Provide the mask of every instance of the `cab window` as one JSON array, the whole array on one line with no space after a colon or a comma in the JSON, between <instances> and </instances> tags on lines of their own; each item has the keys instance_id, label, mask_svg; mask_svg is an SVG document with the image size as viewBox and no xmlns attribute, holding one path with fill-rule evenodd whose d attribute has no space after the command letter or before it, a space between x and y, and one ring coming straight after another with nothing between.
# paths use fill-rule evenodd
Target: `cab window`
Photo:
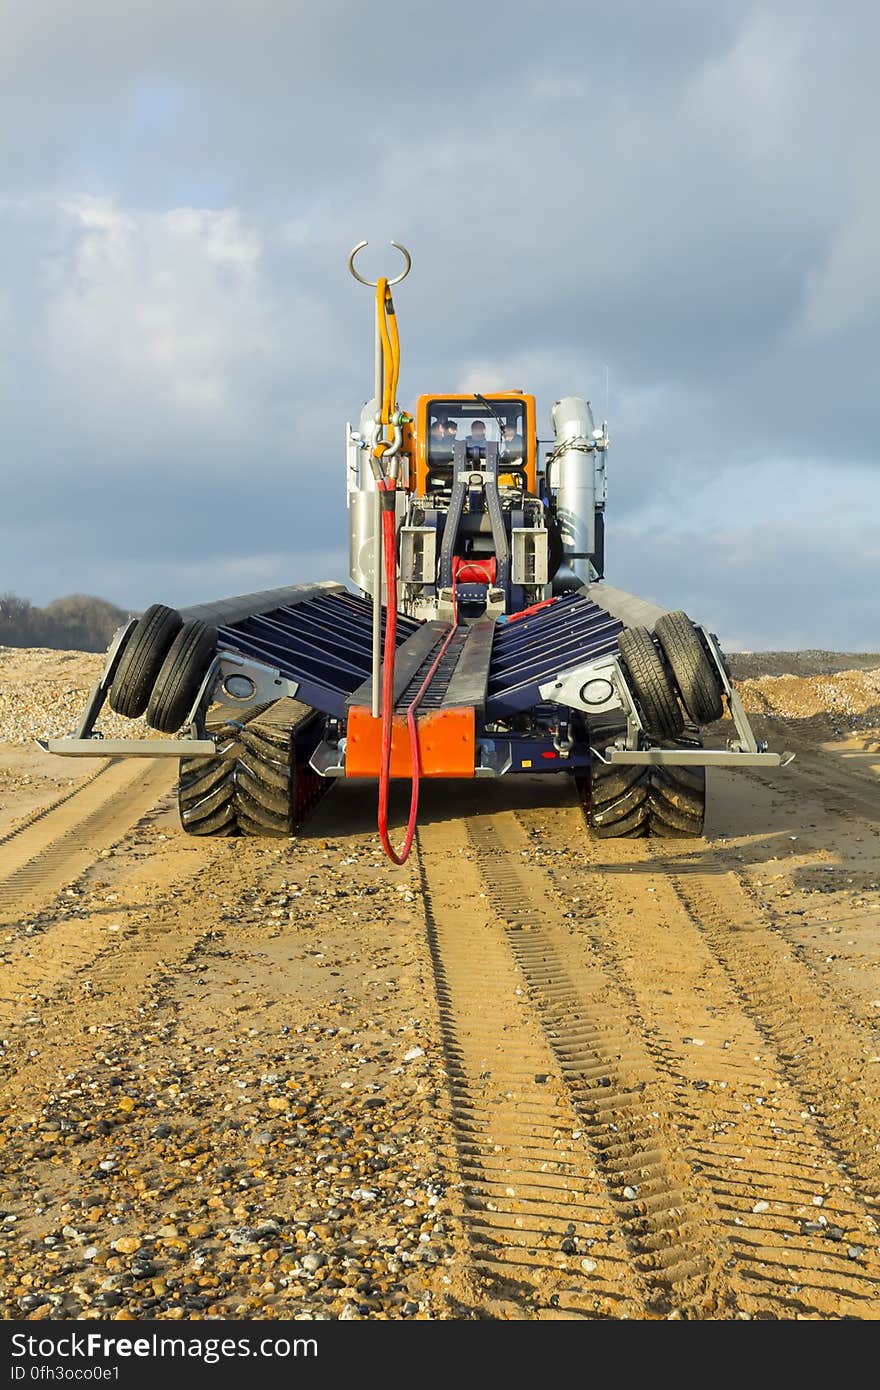
<instances>
[{"instance_id":1,"label":"cab window","mask_svg":"<svg viewBox=\"0 0 880 1390\"><path fill-rule=\"evenodd\" d=\"M428 431L428 458L431 463L452 462L455 441L465 441L466 457L475 461L485 457L486 443L493 442L499 445L499 459L522 463L525 457L525 413L523 402L489 399L490 411L482 401L438 400L430 402L427 415Z\"/></svg>"}]
</instances>

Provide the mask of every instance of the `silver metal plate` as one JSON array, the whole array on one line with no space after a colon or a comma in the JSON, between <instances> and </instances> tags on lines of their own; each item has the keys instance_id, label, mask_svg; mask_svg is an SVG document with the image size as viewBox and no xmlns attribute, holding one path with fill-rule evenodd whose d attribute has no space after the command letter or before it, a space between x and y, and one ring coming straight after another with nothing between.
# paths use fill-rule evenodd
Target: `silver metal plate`
<instances>
[{"instance_id":1,"label":"silver metal plate","mask_svg":"<svg viewBox=\"0 0 880 1390\"><path fill-rule=\"evenodd\" d=\"M687 766L726 766L730 767L759 765L768 766L785 766L792 761L795 755L788 752L735 752L723 749L672 749L623 750L614 748L608 751L608 757L603 757L596 749L592 750L603 763L617 765L621 764Z\"/></svg>"},{"instance_id":2,"label":"silver metal plate","mask_svg":"<svg viewBox=\"0 0 880 1390\"><path fill-rule=\"evenodd\" d=\"M67 737L35 741L47 752L58 755L73 757L114 757L119 756L180 758L185 757L212 757L217 755L217 746L212 739L116 739Z\"/></svg>"}]
</instances>

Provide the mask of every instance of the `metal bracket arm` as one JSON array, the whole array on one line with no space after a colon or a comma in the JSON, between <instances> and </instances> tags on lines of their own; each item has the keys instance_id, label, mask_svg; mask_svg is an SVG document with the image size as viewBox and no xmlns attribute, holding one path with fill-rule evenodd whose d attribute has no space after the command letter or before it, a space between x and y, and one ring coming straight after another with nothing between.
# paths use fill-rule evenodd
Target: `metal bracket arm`
<instances>
[{"instance_id":1,"label":"metal bracket arm","mask_svg":"<svg viewBox=\"0 0 880 1390\"><path fill-rule=\"evenodd\" d=\"M99 734L94 733L84 738L70 736L36 741L43 750L52 754L69 757L102 757L106 758L127 757L153 758L158 757L180 758L201 757L214 757L217 752L217 745L212 738L105 739Z\"/></svg>"},{"instance_id":2,"label":"metal bracket arm","mask_svg":"<svg viewBox=\"0 0 880 1390\"><path fill-rule=\"evenodd\" d=\"M276 668L231 651L219 650L203 679L183 726L183 737L151 739L106 739L94 726L113 680L125 641L134 625L134 620L117 632L109 649L102 674L94 686L82 718L73 735L36 741L44 750L56 755L79 757L178 757L215 756L216 742L206 734L204 721L208 708L216 704L224 711L239 713L298 693L298 683L283 676Z\"/></svg>"},{"instance_id":3,"label":"metal bracket arm","mask_svg":"<svg viewBox=\"0 0 880 1390\"><path fill-rule=\"evenodd\" d=\"M728 744L732 751L743 753L766 753L767 745L756 740L741 700L733 685L728 673L725 661L716 637L701 625L698 630L704 638L727 700L738 738Z\"/></svg>"},{"instance_id":4,"label":"metal bracket arm","mask_svg":"<svg viewBox=\"0 0 880 1390\"><path fill-rule=\"evenodd\" d=\"M558 673L549 681L539 686L539 692L543 700L566 705L594 716L618 710L623 711L627 722L627 744L636 748L643 727L638 711L617 657L605 656Z\"/></svg>"}]
</instances>

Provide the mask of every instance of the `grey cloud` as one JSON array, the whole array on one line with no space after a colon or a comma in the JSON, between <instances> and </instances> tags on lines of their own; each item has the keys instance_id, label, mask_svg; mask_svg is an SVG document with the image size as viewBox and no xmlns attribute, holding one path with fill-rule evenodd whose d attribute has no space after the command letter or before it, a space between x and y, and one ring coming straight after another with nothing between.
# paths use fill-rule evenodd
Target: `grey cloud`
<instances>
[{"instance_id":1,"label":"grey cloud","mask_svg":"<svg viewBox=\"0 0 880 1390\"><path fill-rule=\"evenodd\" d=\"M615 580L622 586L669 607L680 607L715 631L729 650L824 648L829 650L880 651L880 624L876 596L880 554L873 526L854 525L842 550L836 534L820 525L779 527L760 520L749 528L730 529L722 524L669 534L662 529L621 526L609 541L609 562L615 566ZM768 579L773 579L768 600Z\"/></svg>"},{"instance_id":2,"label":"grey cloud","mask_svg":"<svg viewBox=\"0 0 880 1390\"><path fill-rule=\"evenodd\" d=\"M675 556L699 557L714 624L746 643L781 643L783 633L834 633L789 579L799 546L818 546L840 590L839 622L875 642L865 589L873 560L862 540L858 487L877 500L878 243L873 141L878 112L874 69L880 14L864 2L833 11L816 3L549 4L537 16L533 5L291 4L286 0L217 0L207 24L202 4L33 0L7 17L0 66L0 120L18 136L3 147L0 440L7 469L5 523L26 540L6 544L0 583L42 600L95 583L120 603L145 604L173 576L182 602L211 592L218 557L265 567L273 582L345 571L341 430L371 389L370 297L344 271L350 244L369 236L368 264L380 268L389 236L410 244L416 268L397 296L404 350L402 399L485 376L538 392L542 432L552 399L571 390L590 395L601 414L606 364L610 371L612 444L609 549L615 582L691 594L692 574ZM70 212L92 197L128 230L117 243ZM836 515L832 543L824 526L835 469L845 469L850 510ZM245 260L211 262L211 238L225 225ZM786 505L793 475L800 498L796 526Z\"/></svg>"}]
</instances>

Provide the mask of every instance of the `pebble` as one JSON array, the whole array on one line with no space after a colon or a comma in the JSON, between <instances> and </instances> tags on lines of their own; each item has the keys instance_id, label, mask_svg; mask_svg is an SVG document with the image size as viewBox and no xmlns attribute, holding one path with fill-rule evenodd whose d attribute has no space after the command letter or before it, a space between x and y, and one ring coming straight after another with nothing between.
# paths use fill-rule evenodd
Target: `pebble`
<instances>
[{"instance_id":1,"label":"pebble","mask_svg":"<svg viewBox=\"0 0 880 1390\"><path fill-rule=\"evenodd\" d=\"M257 1234L255 1228L248 1226L243 1226L229 1230L228 1237L231 1244L237 1246L247 1245L256 1243L257 1239Z\"/></svg>"},{"instance_id":2,"label":"pebble","mask_svg":"<svg viewBox=\"0 0 880 1390\"><path fill-rule=\"evenodd\" d=\"M44 1294L28 1294L21 1297L18 1301L18 1306L22 1312L29 1313L41 1305L49 1301Z\"/></svg>"},{"instance_id":3,"label":"pebble","mask_svg":"<svg viewBox=\"0 0 880 1390\"><path fill-rule=\"evenodd\" d=\"M111 1248L119 1253L126 1254L133 1254L140 1250L143 1242L137 1237L121 1237L111 1243Z\"/></svg>"}]
</instances>

